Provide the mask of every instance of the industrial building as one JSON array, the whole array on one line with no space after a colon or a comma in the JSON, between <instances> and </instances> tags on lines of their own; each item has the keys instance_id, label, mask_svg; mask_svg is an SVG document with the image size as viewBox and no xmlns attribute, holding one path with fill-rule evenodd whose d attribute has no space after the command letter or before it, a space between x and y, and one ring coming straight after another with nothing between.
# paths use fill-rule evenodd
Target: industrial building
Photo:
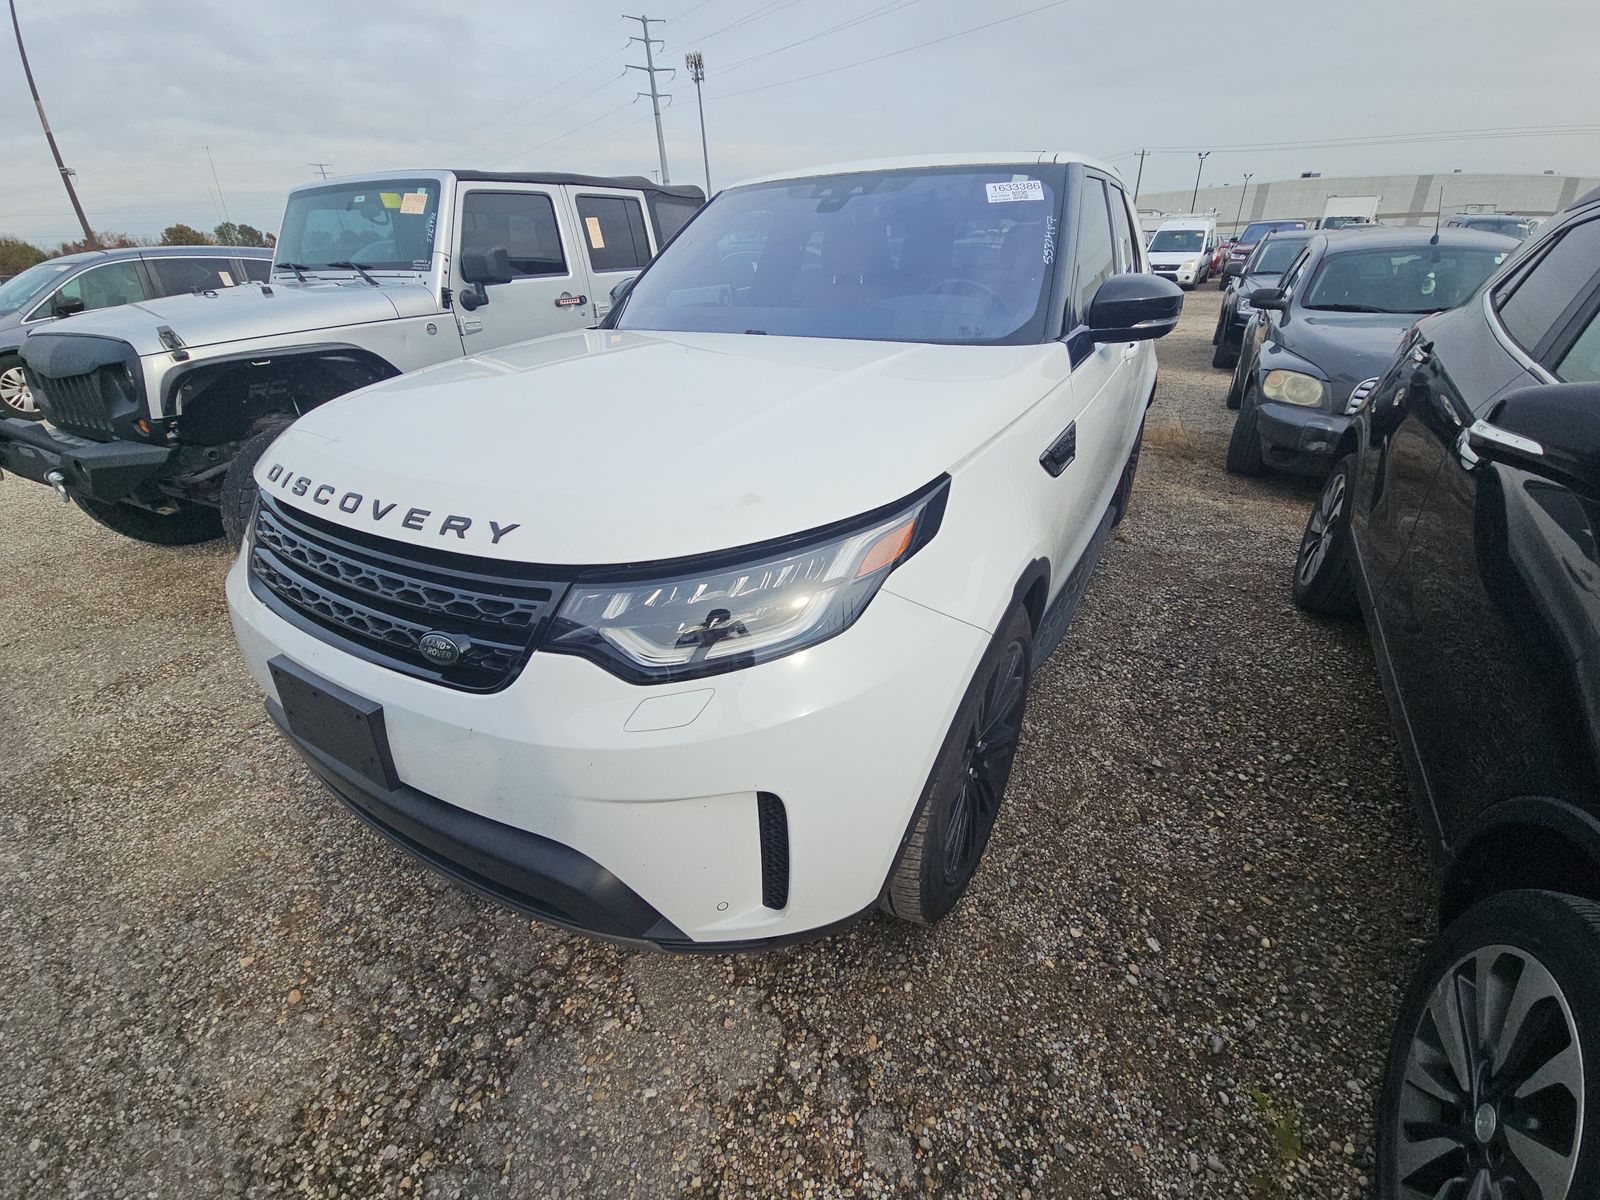
<instances>
[{"instance_id":1,"label":"industrial building","mask_svg":"<svg viewBox=\"0 0 1600 1200\"><path fill-rule=\"evenodd\" d=\"M1439 212L1442 187L1444 213L1465 211L1500 212L1545 217L1561 210L1600 185L1600 177L1541 174L1444 173L1326 178L1313 174L1291 179L1263 182L1237 180L1231 183L1202 186L1192 205L1193 189L1141 193L1137 202L1141 213L1215 212L1220 233L1231 234L1252 221L1286 219L1314 220L1321 216L1329 199L1338 196L1379 196L1377 221L1398 225L1431 223Z\"/></svg>"}]
</instances>

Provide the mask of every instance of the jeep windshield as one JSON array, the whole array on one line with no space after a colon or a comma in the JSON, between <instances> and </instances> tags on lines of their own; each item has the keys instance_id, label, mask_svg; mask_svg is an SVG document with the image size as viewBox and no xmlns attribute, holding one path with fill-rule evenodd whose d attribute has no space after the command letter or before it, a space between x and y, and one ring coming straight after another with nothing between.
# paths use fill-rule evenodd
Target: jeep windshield
<instances>
[{"instance_id":1,"label":"jeep windshield","mask_svg":"<svg viewBox=\"0 0 1600 1200\"><path fill-rule=\"evenodd\" d=\"M275 255L277 269L290 270L289 263L303 271L351 270L332 266L336 263L357 263L368 272L423 272L430 269L439 208L439 184L431 179L347 183L297 190L289 198Z\"/></svg>"},{"instance_id":2,"label":"jeep windshield","mask_svg":"<svg viewBox=\"0 0 1600 1200\"><path fill-rule=\"evenodd\" d=\"M1308 290L1304 304L1306 309L1340 312L1381 312L1405 314L1422 314L1446 310L1462 304L1506 257L1509 251L1443 246L1419 249L1363 250L1326 256Z\"/></svg>"},{"instance_id":3,"label":"jeep windshield","mask_svg":"<svg viewBox=\"0 0 1600 1200\"><path fill-rule=\"evenodd\" d=\"M1065 168L1044 164L1037 167L964 167L872 172L777 181L725 191L696 217L639 279L614 321L615 329L730 333L914 342L1011 344L1043 342L1058 243Z\"/></svg>"}]
</instances>

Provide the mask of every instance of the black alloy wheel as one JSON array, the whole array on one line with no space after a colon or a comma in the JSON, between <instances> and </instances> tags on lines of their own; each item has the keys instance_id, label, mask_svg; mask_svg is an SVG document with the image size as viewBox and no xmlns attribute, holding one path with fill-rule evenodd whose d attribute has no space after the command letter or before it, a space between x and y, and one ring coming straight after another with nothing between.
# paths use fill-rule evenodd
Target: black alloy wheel
<instances>
[{"instance_id":1,"label":"black alloy wheel","mask_svg":"<svg viewBox=\"0 0 1600 1200\"><path fill-rule=\"evenodd\" d=\"M1308 611L1329 615L1352 616L1359 615L1351 563L1350 509L1357 455L1345 456L1332 470L1311 513L1297 554L1292 592L1296 605Z\"/></svg>"},{"instance_id":2,"label":"black alloy wheel","mask_svg":"<svg viewBox=\"0 0 1600 1200\"><path fill-rule=\"evenodd\" d=\"M1028 672L1026 647L1019 641L1007 646L982 695L975 718L967 734L961 777L944 830L941 863L946 886L963 886L975 871L997 817L1002 795L1009 778L1021 730Z\"/></svg>"}]
</instances>

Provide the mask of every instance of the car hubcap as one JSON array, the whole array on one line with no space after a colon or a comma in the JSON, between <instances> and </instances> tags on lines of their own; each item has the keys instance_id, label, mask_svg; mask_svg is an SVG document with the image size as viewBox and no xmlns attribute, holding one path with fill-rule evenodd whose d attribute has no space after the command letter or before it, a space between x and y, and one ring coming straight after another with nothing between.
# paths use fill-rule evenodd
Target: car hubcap
<instances>
[{"instance_id":1,"label":"car hubcap","mask_svg":"<svg viewBox=\"0 0 1600 1200\"><path fill-rule=\"evenodd\" d=\"M1301 546L1299 578L1302 585L1309 584L1325 562L1336 535L1337 521L1344 507L1346 492L1346 477L1341 471L1331 477L1312 515Z\"/></svg>"},{"instance_id":2,"label":"car hubcap","mask_svg":"<svg viewBox=\"0 0 1600 1200\"><path fill-rule=\"evenodd\" d=\"M1019 642L1008 646L984 690L967 741L959 786L945 830L943 860L945 880L950 883L962 881L972 872L983 849L1010 773L1020 733L1026 686L1026 647Z\"/></svg>"},{"instance_id":3,"label":"car hubcap","mask_svg":"<svg viewBox=\"0 0 1600 1200\"><path fill-rule=\"evenodd\" d=\"M38 413L38 407L31 394L23 370L19 365L0 371L0 402L14 411L30 414Z\"/></svg>"},{"instance_id":4,"label":"car hubcap","mask_svg":"<svg viewBox=\"0 0 1600 1200\"><path fill-rule=\"evenodd\" d=\"M1457 1197L1468 1200L1561 1200L1568 1195L1582 1139L1584 1074L1577 1029L1561 987L1539 961L1511 946L1490 946L1461 960L1437 982L1409 1047L1393 1139L1401 1195L1407 1199Z\"/></svg>"}]
</instances>

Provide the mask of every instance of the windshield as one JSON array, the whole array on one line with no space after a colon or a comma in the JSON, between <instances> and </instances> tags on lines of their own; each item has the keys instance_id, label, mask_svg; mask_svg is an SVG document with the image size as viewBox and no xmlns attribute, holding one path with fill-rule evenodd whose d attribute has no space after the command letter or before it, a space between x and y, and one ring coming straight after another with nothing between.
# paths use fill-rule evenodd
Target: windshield
<instances>
[{"instance_id":1,"label":"windshield","mask_svg":"<svg viewBox=\"0 0 1600 1200\"><path fill-rule=\"evenodd\" d=\"M1156 232L1148 248L1151 253L1176 253L1198 251L1203 247L1205 235L1203 230L1195 229L1163 229Z\"/></svg>"},{"instance_id":2,"label":"windshield","mask_svg":"<svg viewBox=\"0 0 1600 1200\"><path fill-rule=\"evenodd\" d=\"M1413 313L1430 313L1454 307L1465 301L1505 258L1508 252L1462 247L1430 246L1419 249L1361 250L1326 257L1307 291L1304 308L1334 311Z\"/></svg>"},{"instance_id":3,"label":"windshield","mask_svg":"<svg viewBox=\"0 0 1600 1200\"><path fill-rule=\"evenodd\" d=\"M1305 244L1305 238L1282 239L1269 237L1258 249L1246 269L1247 274L1283 275Z\"/></svg>"},{"instance_id":4,"label":"windshield","mask_svg":"<svg viewBox=\"0 0 1600 1200\"><path fill-rule=\"evenodd\" d=\"M1501 218L1476 218L1454 223L1469 229L1491 232L1524 239L1534 226L1530 220L1505 217Z\"/></svg>"},{"instance_id":5,"label":"windshield","mask_svg":"<svg viewBox=\"0 0 1600 1200\"><path fill-rule=\"evenodd\" d=\"M17 311L47 290L64 275L78 265L76 261L58 260L36 264L0 285L0 315L6 315Z\"/></svg>"},{"instance_id":6,"label":"windshield","mask_svg":"<svg viewBox=\"0 0 1600 1200\"><path fill-rule=\"evenodd\" d=\"M333 185L296 191L289 197L274 262L321 270L339 262L356 262L369 271L425 271L430 268L439 203L439 185L435 180L415 179Z\"/></svg>"},{"instance_id":7,"label":"windshield","mask_svg":"<svg viewBox=\"0 0 1600 1200\"><path fill-rule=\"evenodd\" d=\"M1280 221L1276 222L1258 222L1248 225L1237 240L1241 244L1251 245L1258 243L1269 234L1282 230L1304 230L1305 224L1301 221Z\"/></svg>"},{"instance_id":8,"label":"windshield","mask_svg":"<svg viewBox=\"0 0 1600 1200\"><path fill-rule=\"evenodd\" d=\"M754 185L721 194L674 240L631 290L614 326L621 329L722 332L914 342L1042 342L1060 213L1059 168L1036 168L1035 173L962 167L819 177Z\"/></svg>"}]
</instances>

